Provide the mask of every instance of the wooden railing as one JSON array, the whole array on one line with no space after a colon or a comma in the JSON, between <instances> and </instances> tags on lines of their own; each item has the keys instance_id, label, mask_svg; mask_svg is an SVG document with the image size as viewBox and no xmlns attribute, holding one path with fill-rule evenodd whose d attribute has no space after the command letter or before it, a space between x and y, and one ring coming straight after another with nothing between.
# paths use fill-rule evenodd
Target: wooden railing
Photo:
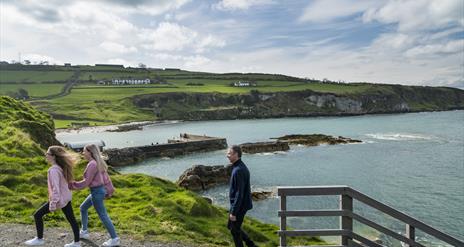
<instances>
[{"instance_id":1,"label":"wooden railing","mask_svg":"<svg viewBox=\"0 0 464 247\"><path fill-rule=\"evenodd\" d=\"M287 246L287 237L298 236L341 236L341 246L365 246L382 247L382 245L353 232L353 221L359 222L400 241L407 246L421 247L425 246L415 241L415 230L417 229L453 246L464 247L464 242L399 211L368 196L347 186L313 186L309 187L278 187L277 191L280 198L280 208L278 215L280 218L280 229L279 234L281 247ZM297 210L291 211L287 210L287 197L292 196L327 196L330 195L336 195L340 196L339 205L339 210ZM354 199L382 212L404 223L406 227L406 234L402 235L362 216L353 211L353 199ZM336 216L340 217L340 228L336 229L287 230L287 217L309 217L311 216Z\"/></svg>"}]
</instances>

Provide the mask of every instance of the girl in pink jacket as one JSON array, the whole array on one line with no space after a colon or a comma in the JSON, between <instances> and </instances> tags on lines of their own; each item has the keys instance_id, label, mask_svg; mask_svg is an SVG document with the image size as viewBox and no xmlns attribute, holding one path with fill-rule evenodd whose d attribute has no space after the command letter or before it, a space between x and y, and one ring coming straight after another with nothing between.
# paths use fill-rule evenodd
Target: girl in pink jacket
<instances>
[{"instance_id":1,"label":"girl in pink jacket","mask_svg":"<svg viewBox=\"0 0 464 247\"><path fill-rule=\"evenodd\" d=\"M80 237L84 239L89 239L88 224L88 211L90 207L94 207L100 219L107 230L111 238L102 244L104 246L120 246L120 240L118 236L104 204L104 199L112 194L114 190L112 183L107 171L108 167L104 160L102 159L101 154L97 146L93 144L87 144L84 148L82 153L85 159L89 161L84 172L84 179L80 181L71 182L71 188L79 190L89 187L90 191L89 195L80 206L82 224L82 228L80 232Z\"/></svg>"},{"instance_id":2,"label":"girl in pink jacket","mask_svg":"<svg viewBox=\"0 0 464 247\"><path fill-rule=\"evenodd\" d=\"M30 246L43 245L45 242L43 238L43 216L58 209L62 210L71 226L74 234L74 240L72 243L64 245L66 247L80 247L79 236L79 228L73 212L71 203L72 195L69 189L69 184L73 179L72 171L74 163L72 158L62 146L50 146L45 155L47 161L51 166L48 171L48 202L44 203L34 214L37 233L37 237L33 239L26 241L25 244Z\"/></svg>"}]
</instances>

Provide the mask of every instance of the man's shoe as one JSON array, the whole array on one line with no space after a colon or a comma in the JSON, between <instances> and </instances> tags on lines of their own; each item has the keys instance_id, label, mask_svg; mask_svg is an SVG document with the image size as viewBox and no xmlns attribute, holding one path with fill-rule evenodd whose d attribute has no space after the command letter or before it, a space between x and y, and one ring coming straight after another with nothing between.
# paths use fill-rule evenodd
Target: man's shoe
<instances>
[{"instance_id":1,"label":"man's shoe","mask_svg":"<svg viewBox=\"0 0 464 247\"><path fill-rule=\"evenodd\" d=\"M37 246L44 245L45 242L44 239L39 239L38 237L34 237L36 238L29 240L23 243L26 245L31 246Z\"/></svg>"},{"instance_id":2,"label":"man's shoe","mask_svg":"<svg viewBox=\"0 0 464 247\"><path fill-rule=\"evenodd\" d=\"M114 238L110 239L103 243L103 246L108 246L106 247L114 246L118 246L120 245L120 241L119 237Z\"/></svg>"}]
</instances>

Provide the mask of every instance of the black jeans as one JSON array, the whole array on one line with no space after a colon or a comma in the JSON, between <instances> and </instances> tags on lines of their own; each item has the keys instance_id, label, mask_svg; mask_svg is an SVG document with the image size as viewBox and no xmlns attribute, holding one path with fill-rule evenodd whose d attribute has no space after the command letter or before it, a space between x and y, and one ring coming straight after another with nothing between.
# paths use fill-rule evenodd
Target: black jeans
<instances>
[{"instance_id":1,"label":"black jeans","mask_svg":"<svg viewBox=\"0 0 464 247\"><path fill-rule=\"evenodd\" d=\"M50 213L49 208L49 202L42 204L42 206L34 213L35 225L36 223L37 237L40 239L44 238L43 237L44 225L43 220L43 216L49 213ZM62 210L71 226L73 231L74 237L74 242L79 242L79 227L74 215L71 203L70 201Z\"/></svg>"},{"instance_id":2,"label":"black jeans","mask_svg":"<svg viewBox=\"0 0 464 247\"><path fill-rule=\"evenodd\" d=\"M249 237L241 228L246 212L242 213L239 213L236 217L236 221L231 221L229 218L228 224L228 228L231 232L236 247L243 247L243 240L246 244L246 245L250 247L255 246L254 242L249 238Z\"/></svg>"}]
</instances>

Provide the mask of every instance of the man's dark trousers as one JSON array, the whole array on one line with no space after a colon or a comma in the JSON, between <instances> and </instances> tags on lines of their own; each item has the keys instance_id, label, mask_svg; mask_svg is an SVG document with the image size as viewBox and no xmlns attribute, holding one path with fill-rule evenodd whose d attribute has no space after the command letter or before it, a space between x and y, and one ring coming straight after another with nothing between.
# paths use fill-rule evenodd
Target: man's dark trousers
<instances>
[{"instance_id":1,"label":"man's dark trousers","mask_svg":"<svg viewBox=\"0 0 464 247\"><path fill-rule=\"evenodd\" d=\"M236 221L232 221L229 219L228 223L228 227L232 234L234 242L236 247L243 247L243 241L250 247L255 246L255 244L241 228L246 212L244 212L236 215Z\"/></svg>"}]
</instances>

